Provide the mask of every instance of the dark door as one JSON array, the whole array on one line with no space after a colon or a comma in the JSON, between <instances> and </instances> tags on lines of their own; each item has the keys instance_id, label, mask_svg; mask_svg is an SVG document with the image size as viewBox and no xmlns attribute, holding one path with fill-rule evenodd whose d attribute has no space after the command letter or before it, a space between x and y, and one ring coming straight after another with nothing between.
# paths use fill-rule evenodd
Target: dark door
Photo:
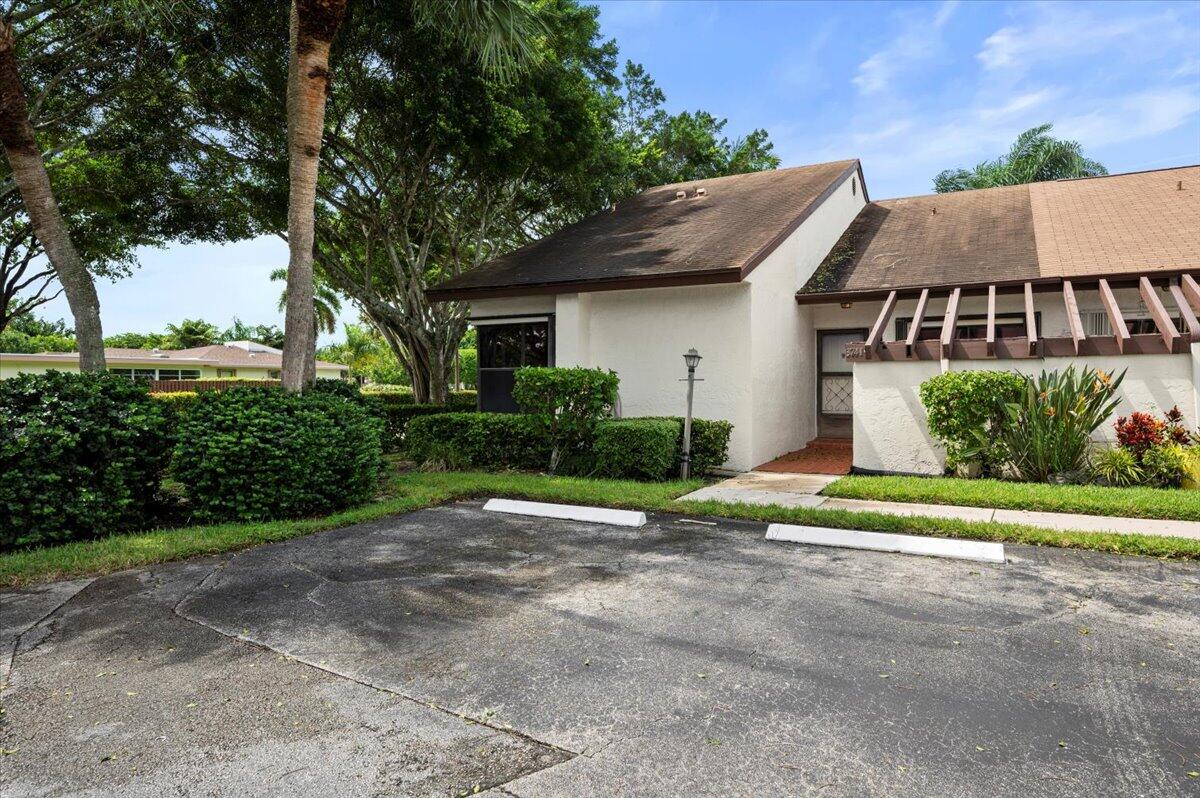
<instances>
[{"instance_id":1,"label":"dark door","mask_svg":"<svg viewBox=\"0 0 1200 798\"><path fill-rule=\"evenodd\" d=\"M519 409L512 397L515 370L523 366L551 366L551 332L548 320L513 323L479 324L478 329L478 385L480 409L486 412L517 412Z\"/></svg>"}]
</instances>

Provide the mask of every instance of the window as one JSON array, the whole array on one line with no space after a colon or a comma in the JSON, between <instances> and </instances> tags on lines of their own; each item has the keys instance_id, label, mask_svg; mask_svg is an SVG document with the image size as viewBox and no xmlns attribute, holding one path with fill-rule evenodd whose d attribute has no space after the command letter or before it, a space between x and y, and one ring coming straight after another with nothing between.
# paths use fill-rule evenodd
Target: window
<instances>
[{"instance_id":1,"label":"window","mask_svg":"<svg viewBox=\"0 0 1200 798\"><path fill-rule=\"evenodd\" d=\"M223 369L217 368L217 378L231 378L236 377L237 372L236 369Z\"/></svg>"},{"instance_id":2,"label":"window","mask_svg":"<svg viewBox=\"0 0 1200 798\"><path fill-rule=\"evenodd\" d=\"M276 380L281 379L281 370L276 369L268 370L267 375L268 379Z\"/></svg>"},{"instance_id":3,"label":"window","mask_svg":"<svg viewBox=\"0 0 1200 798\"><path fill-rule=\"evenodd\" d=\"M968 315L960 317L957 321L955 337L960 340L985 340L987 333L986 316ZM996 338L1024 337L1026 333L1024 313L1015 314L997 314L995 324ZM936 340L940 339L944 317L928 317L923 320L917 340ZM896 321L896 340L907 340L911 318L903 318ZM1040 330L1040 318L1037 323Z\"/></svg>"},{"instance_id":4,"label":"window","mask_svg":"<svg viewBox=\"0 0 1200 798\"><path fill-rule=\"evenodd\" d=\"M197 369L165 369L143 368L110 368L108 372L116 375L126 377L135 381L166 380L198 380L201 372Z\"/></svg>"},{"instance_id":5,"label":"window","mask_svg":"<svg viewBox=\"0 0 1200 798\"><path fill-rule=\"evenodd\" d=\"M1085 335L1100 337L1109 336L1113 334L1112 326L1106 311L1081 311L1080 315ZM1122 315L1130 334L1157 334L1158 330L1153 320L1143 311L1133 311L1128 313L1123 311ZM1173 319L1178 330L1186 330L1182 317Z\"/></svg>"},{"instance_id":6,"label":"window","mask_svg":"<svg viewBox=\"0 0 1200 798\"><path fill-rule=\"evenodd\" d=\"M514 412L519 409L512 397L515 370L523 366L547 366L552 364L552 332L550 320L541 320L496 324L481 324L477 326L478 364L478 384L480 409L492 412Z\"/></svg>"}]
</instances>

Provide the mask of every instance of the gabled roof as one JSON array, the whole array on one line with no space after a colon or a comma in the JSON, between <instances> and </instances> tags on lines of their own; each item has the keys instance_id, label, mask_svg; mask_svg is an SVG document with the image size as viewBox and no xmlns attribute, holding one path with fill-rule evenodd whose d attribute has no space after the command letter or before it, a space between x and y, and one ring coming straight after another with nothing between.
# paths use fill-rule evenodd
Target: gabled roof
<instances>
[{"instance_id":1,"label":"gabled roof","mask_svg":"<svg viewBox=\"0 0 1200 798\"><path fill-rule=\"evenodd\" d=\"M903 289L1106 276L1153 272L1181 272L1200 269L1200 165L1162 170L949 193L872 202L865 206L822 262L799 295L867 293Z\"/></svg>"},{"instance_id":2,"label":"gabled roof","mask_svg":"<svg viewBox=\"0 0 1200 798\"><path fill-rule=\"evenodd\" d=\"M858 160L847 160L822 164L677 183L652 188L551 235L495 259L474 270L440 284L426 293L434 301L480 297L740 281L779 244L850 175L857 174L865 197ZM678 191L686 192L685 198L677 199Z\"/></svg>"}]
</instances>

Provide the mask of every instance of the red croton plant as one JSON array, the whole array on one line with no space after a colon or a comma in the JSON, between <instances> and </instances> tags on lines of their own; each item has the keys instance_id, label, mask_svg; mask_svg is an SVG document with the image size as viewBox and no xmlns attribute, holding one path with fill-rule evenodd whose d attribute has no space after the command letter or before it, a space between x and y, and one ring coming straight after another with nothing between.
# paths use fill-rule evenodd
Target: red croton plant
<instances>
[{"instance_id":1,"label":"red croton plant","mask_svg":"<svg viewBox=\"0 0 1200 798\"><path fill-rule=\"evenodd\" d=\"M1128 417L1119 417L1115 424L1118 442L1121 447L1130 451L1140 461L1147 450L1169 443L1173 443L1183 446L1190 442L1191 437L1183 424L1183 415L1176 405L1165 415L1165 419L1159 419L1149 413L1135 412Z\"/></svg>"}]
</instances>

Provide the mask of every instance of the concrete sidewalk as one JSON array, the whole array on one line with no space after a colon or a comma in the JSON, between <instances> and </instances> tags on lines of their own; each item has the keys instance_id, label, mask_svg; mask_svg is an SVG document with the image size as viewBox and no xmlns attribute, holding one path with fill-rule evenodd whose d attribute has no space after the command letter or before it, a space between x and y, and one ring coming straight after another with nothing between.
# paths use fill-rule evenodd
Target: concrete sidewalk
<instances>
[{"instance_id":1,"label":"concrete sidewalk","mask_svg":"<svg viewBox=\"0 0 1200 798\"><path fill-rule=\"evenodd\" d=\"M945 505L834 498L817 494L839 477L814 474L782 474L751 471L680 497L680 501L705 501L873 512L902 516L918 516L1020 524L1060 530L1141 534L1200 539L1200 522L1119 517Z\"/></svg>"}]
</instances>

